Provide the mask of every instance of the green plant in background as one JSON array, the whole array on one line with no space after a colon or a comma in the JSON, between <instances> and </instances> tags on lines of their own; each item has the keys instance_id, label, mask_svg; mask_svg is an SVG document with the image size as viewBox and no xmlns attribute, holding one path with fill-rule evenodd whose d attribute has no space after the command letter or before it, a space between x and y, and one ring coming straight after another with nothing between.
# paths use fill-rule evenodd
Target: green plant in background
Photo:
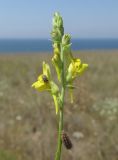
<instances>
[{"instance_id":1,"label":"green plant in background","mask_svg":"<svg viewBox=\"0 0 118 160\"><path fill-rule=\"evenodd\" d=\"M11 152L6 150L0 149L0 160L16 160L17 158L14 153Z\"/></svg>"},{"instance_id":2,"label":"green plant in background","mask_svg":"<svg viewBox=\"0 0 118 160\"><path fill-rule=\"evenodd\" d=\"M32 88L33 87L39 91L48 91L52 96L54 100L55 107L57 116L58 116L59 125L58 130L58 141L57 150L55 158L55 160L61 160L61 155L62 143L63 141L67 148L68 149L72 148L71 147L71 143L69 140L69 138L65 132L64 134L63 127L63 118L64 104L65 90L69 88L71 102L73 102L73 90L74 88L73 83L76 77L80 76L85 70L88 66L88 64L83 64L80 59L76 58L73 57L71 49L71 36L68 34L64 34L63 20L59 13L55 12L53 19L53 28L51 33L53 50L54 54L52 58L52 63L56 71L58 80L60 84L60 86L56 85L56 84L51 76L51 73L49 65L47 63L43 62L43 70L41 75L39 76L37 81L32 84ZM70 144L70 147L67 146Z\"/></svg>"}]
</instances>

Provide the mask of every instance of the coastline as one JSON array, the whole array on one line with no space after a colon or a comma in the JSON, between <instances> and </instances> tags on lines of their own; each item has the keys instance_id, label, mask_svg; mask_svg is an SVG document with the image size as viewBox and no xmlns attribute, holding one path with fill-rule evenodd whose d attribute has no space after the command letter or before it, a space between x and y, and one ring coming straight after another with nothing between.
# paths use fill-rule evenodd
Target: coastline
<instances>
[{"instance_id":1,"label":"coastline","mask_svg":"<svg viewBox=\"0 0 118 160\"><path fill-rule=\"evenodd\" d=\"M116 54L114 53L118 54L118 49L97 49L93 50L84 50L72 51L75 55L76 53L79 54L107 54L105 53L110 54ZM33 55L38 55L47 56L45 55L49 56L52 55L52 52L47 52L49 51L45 52L0 52L0 57L3 56L17 56L21 55L19 56L28 55L26 56Z\"/></svg>"}]
</instances>

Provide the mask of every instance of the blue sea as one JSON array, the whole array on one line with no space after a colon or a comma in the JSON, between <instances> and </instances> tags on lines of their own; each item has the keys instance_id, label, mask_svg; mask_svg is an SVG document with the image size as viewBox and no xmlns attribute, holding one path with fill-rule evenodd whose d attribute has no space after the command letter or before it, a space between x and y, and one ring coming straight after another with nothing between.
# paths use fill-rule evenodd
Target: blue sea
<instances>
[{"instance_id":1,"label":"blue sea","mask_svg":"<svg viewBox=\"0 0 118 160\"><path fill-rule=\"evenodd\" d=\"M0 53L23 53L40 52L51 52L52 50L52 44L50 40L46 39L0 39ZM74 51L81 50L111 50L118 49L118 39L73 39L72 42L72 50L76 50Z\"/></svg>"}]
</instances>

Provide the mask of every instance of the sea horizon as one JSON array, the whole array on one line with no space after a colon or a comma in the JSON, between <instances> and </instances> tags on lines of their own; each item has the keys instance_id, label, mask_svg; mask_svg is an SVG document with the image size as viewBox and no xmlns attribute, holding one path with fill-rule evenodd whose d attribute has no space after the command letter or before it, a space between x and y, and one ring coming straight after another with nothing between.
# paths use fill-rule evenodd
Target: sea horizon
<instances>
[{"instance_id":1,"label":"sea horizon","mask_svg":"<svg viewBox=\"0 0 118 160\"><path fill-rule=\"evenodd\" d=\"M51 52L52 50L52 43L50 39L43 38L39 39L35 38L5 38L3 39L4 38L0 39L0 53L23 53L40 52ZM81 50L114 50L118 49L118 38L74 38L71 40L72 46L72 50L76 51Z\"/></svg>"}]
</instances>

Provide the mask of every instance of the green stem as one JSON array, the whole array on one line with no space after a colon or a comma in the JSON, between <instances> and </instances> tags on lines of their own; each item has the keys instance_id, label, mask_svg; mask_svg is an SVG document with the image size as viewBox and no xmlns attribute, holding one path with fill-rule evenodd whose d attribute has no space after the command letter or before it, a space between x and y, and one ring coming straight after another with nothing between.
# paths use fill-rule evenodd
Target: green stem
<instances>
[{"instance_id":1,"label":"green stem","mask_svg":"<svg viewBox=\"0 0 118 160\"><path fill-rule=\"evenodd\" d=\"M62 143L62 138L61 137L63 136L61 136L63 128L63 115L64 101L65 89L64 74L64 53L63 49L62 44L60 45L61 51L61 56L62 66L61 81L62 85L61 96L61 104L59 112L59 121L58 136L58 145L56 154L55 159L56 160L60 160L61 158Z\"/></svg>"}]
</instances>

